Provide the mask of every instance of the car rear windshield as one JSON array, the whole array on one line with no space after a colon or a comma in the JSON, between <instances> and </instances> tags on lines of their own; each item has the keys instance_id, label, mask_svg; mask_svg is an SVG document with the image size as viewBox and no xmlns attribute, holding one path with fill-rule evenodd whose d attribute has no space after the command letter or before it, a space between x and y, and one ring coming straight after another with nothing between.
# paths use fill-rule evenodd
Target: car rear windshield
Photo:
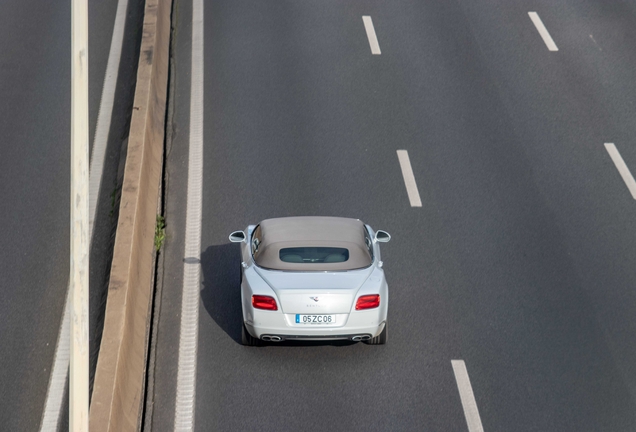
<instances>
[{"instance_id":1,"label":"car rear windshield","mask_svg":"<svg viewBox=\"0 0 636 432\"><path fill-rule=\"evenodd\" d=\"M329 247L297 247L293 248L286 248L280 249L279 254L280 260L287 263L337 263L346 262L349 258L349 250L345 248Z\"/></svg>"}]
</instances>

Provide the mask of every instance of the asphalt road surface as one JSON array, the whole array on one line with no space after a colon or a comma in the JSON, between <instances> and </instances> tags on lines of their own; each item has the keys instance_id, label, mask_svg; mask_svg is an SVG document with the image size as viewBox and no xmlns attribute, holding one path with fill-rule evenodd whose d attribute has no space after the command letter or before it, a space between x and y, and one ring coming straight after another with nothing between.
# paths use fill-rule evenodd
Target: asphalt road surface
<instances>
[{"instance_id":1,"label":"asphalt road surface","mask_svg":"<svg viewBox=\"0 0 636 432\"><path fill-rule=\"evenodd\" d=\"M200 267L201 277L196 362L193 425L199 431L271 430L552 431L636 431L636 204L626 167L636 173L636 2L589 0L564 2L542 1L283 1L206 0L203 15L203 88L191 87L192 68L199 64L192 38L192 0L176 0L171 135L167 156L166 210L167 238L160 268L146 430L174 431L184 264L184 244L192 95L203 95L203 163ZM391 292L389 343L383 347L360 344L288 344L254 348L240 346L239 248L227 240L228 233L267 218L297 215L352 216L393 234L391 242L382 246L384 267ZM397 151L407 152L421 206L408 193Z\"/></svg>"},{"instance_id":2,"label":"asphalt road surface","mask_svg":"<svg viewBox=\"0 0 636 432\"><path fill-rule=\"evenodd\" d=\"M68 283L70 230L71 2L7 0L0 5L0 217L2 236L0 243L0 419L0 429L10 431L35 431L40 427ZM94 363L97 350L99 313L105 277L109 271L108 258L112 222L109 218L111 191L114 187L122 139L126 133L126 104L134 87L136 39L135 23L139 16L137 2L130 0L129 19L131 24L121 58L127 63L121 67L115 101L118 112L113 116L111 135L115 144L107 148L103 187L108 192L98 205L95 233L96 245L91 256L91 349ZM118 0L89 1L89 100L91 141L94 136ZM60 422L65 422L66 410Z\"/></svg>"}]
</instances>

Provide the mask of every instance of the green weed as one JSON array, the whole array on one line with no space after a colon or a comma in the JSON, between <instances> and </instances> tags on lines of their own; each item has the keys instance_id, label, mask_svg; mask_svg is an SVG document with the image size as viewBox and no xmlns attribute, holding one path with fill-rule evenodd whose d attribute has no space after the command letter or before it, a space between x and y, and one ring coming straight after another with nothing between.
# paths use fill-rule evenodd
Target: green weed
<instances>
[{"instance_id":1,"label":"green weed","mask_svg":"<svg viewBox=\"0 0 636 432\"><path fill-rule=\"evenodd\" d=\"M163 244L165 240L165 219L162 215L157 215L156 220L155 236L154 240L156 251L158 252Z\"/></svg>"}]
</instances>

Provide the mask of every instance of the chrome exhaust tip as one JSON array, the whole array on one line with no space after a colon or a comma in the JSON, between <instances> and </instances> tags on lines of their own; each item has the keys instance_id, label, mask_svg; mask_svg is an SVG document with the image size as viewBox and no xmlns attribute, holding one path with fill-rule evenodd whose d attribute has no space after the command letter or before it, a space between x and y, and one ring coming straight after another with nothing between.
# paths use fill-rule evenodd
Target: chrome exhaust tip
<instances>
[{"instance_id":1,"label":"chrome exhaust tip","mask_svg":"<svg viewBox=\"0 0 636 432\"><path fill-rule=\"evenodd\" d=\"M272 335L264 335L260 337L263 341L270 342L280 342L283 340L280 336Z\"/></svg>"},{"instance_id":2,"label":"chrome exhaust tip","mask_svg":"<svg viewBox=\"0 0 636 432\"><path fill-rule=\"evenodd\" d=\"M267 335L263 335L265 336L261 336L261 339L264 341L271 341L271 337Z\"/></svg>"},{"instance_id":3,"label":"chrome exhaust tip","mask_svg":"<svg viewBox=\"0 0 636 432\"><path fill-rule=\"evenodd\" d=\"M359 341L365 341L371 339L371 336L367 334L368 335L358 335L351 337L351 340L354 341L358 342Z\"/></svg>"}]
</instances>

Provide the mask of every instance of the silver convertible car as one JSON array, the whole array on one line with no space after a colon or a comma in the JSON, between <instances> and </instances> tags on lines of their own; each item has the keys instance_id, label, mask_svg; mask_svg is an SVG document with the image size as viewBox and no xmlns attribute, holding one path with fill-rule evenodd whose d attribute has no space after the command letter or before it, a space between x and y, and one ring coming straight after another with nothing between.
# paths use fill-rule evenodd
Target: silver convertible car
<instances>
[{"instance_id":1,"label":"silver convertible car","mask_svg":"<svg viewBox=\"0 0 636 432\"><path fill-rule=\"evenodd\" d=\"M229 240L241 244L242 257L241 270L241 293L243 317L242 343L251 347L266 342L278 342L286 340L343 340L362 341L369 344L385 344L387 340L388 287L382 266L379 243L390 241L390 235L384 231L374 232L371 227L356 219L332 217L289 217L263 220L260 224L248 226L246 230L233 232Z\"/></svg>"}]
</instances>

